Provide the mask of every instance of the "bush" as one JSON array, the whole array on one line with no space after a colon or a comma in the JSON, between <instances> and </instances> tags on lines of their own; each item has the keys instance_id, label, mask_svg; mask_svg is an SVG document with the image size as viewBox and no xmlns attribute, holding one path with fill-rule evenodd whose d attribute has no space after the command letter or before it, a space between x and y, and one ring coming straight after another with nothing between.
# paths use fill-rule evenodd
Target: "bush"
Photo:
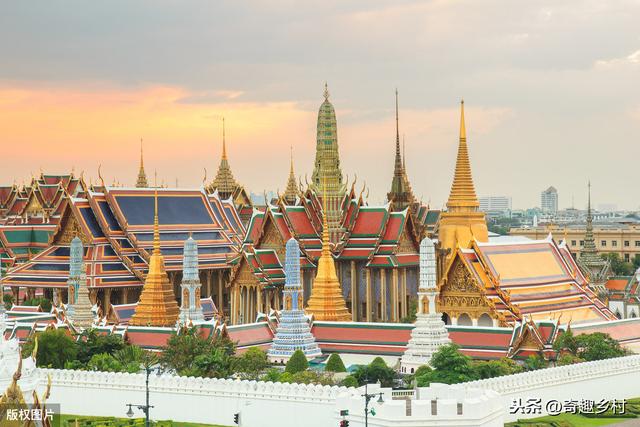
<instances>
[{"instance_id":1,"label":"bush","mask_svg":"<svg viewBox=\"0 0 640 427\"><path fill-rule=\"evenodd\" d=\"M585 360L573 355L574 354L566 353L568 354L564 354L558 358L557 363L558 366L563 366L578 363L584 362Z\"/></svg>"},{"instance_id":2,"label":"bush","mask_svg":"<svg viewBox=\"0 0 640 427\"><path fill-rule=\"evenodd\" d=\"M89 361L87 365L87 369L92 371L113 372L123 372L123 365L110 354L103 353L94 355Z\"/></svg>"},{"instance_id":3,"label":"bush","mask_svg":"<svg viewBox=\"0 0 640 427\"><path fill-rule=\"evenodd\" d=\"M352 374L357 380L359 385L363 385L366 383L373 383L380 382L383 387L389 387L393 386L394 379L397 378L397 374L394 369L388 367L382 358L376 357L368 366L361 366Z\"/></svg>"},{"instance_id":4,"label":"bush","mask_svg":"<svg viewBox=\"0 0 640 427\"><path fill-rule=\"evenodd\" d=\"M454 344L449 344L441 347L435 352L431 360L432 372L425 369L425 373L421 375L416 375L417 385L421 387L427 386L433 382L449 384L455 384L470 381L477 379L477 373L472 365L471 358L461 353L458 346Z\"/></svg>"},{"instance_id":5,"label":"bush","mask_svg":"<svg viewBox=\"0 0 640 427\"><path fill-rule=\"evenodd\" d=\"M325 371L332 372L346 372L346 369L342 360L339 355L340 354L334 353L329 357L329 358L325 367Z\"/></svg>"},{"instance_id":6,"label":"bush","mask_svg":"<svg viewBox=\"0 0 640 427\"><path fill-rule=\"evenodd\" d=\"M304 371L308 369L308 362L306 357L302 351L298 349L294 352L292 356L288 361L286 365L285 372L292 374L292 375L298 372Z\"/></svg>"},{"instance_id":7,"label":"bush","mask_svg":"<svg viewBox=\"0 0 640 427\"><path fill-rule=\"evenodd\" d=\"M474 362L473 365L477 379L484 379L519 373L524 369L512 360L507 358L503 358L500 360L482 361Z\"/></svg>"},{"instance_id":8,"label":"bush","mask_svg":"<svg viewBox=\"0 0 640 427\"><path fill-rule=\"evenodd\" d=\"M271 382L277 382L279 381L282 374L280 370L276 368L272 368L267 371L260 379L262 380L260 381Z\"/></svg>"},{"instance_id":9,"label":"bush","mask_svg":"<svg viewBox=\"0 0 640 427\"><path fill-rule=\"evenodd\" d=\"M251 347L239 357L235 358L234 363L234 371L241 374L246 379L257 379L260 373L266 369L269 365L269 364L266 352L256 347Z\"/></svg>"},{"instance_id":10,"label":"bush","mask_svg":"<svg viewBox=\"0 0 640 427\"><path fill-rule=\"evenodd\" d=\"M357 387L359 386L358 381L353 375L349 375L339 384L346 387Z\"/></svg>"},{"instance_id":11,"label":"bush","mask_svg":"<svg viewBox=\"0 0 640 427\"><path fill-rule=\"evenodd\" d=\"M527 371L542 369L546 368L548 366L548 362L540 355L536 354L537 355L530 355L525 361L524 365L524 369Z\"/></svg>"}]
</instances>

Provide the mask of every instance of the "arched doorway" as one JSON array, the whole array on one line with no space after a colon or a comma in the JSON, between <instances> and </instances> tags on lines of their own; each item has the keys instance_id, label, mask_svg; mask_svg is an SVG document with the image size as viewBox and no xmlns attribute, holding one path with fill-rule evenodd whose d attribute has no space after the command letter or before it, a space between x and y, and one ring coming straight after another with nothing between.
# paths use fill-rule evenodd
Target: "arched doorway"
<instances>
[{"instance_id":1,"label":"arched doorway","mask_svg":"<svg viewBox=\"0 0 640 427\"><path fill-rule=\"evenodd\" d=\"M472 326L472 321L469 315L465 313L464 313L460 315L458 319L457 324L461 326Z\"/></svg>"},{"instance_id":2,"label":"arched doorway","mask_svg":"<svg viewBox=\"0 0 640 427\"><path fill-rule=\"evenodd\" d=\"M445 324L446 325L451 325L451 320L448 314L446 313L442 313L442 320Z\"/></svg>"},{"instance_id":3,"label":"arched doorway","mask_svg":"<svg viewBox=\"0 0 640 427\"><path fill-rule=\"evenodd\" d=\"M483 313L478 319L478 323L477 321L478 326L484 326L489 327L493 326L493 321L491 317L486 313Z\"/></svg>"}]
</instances>

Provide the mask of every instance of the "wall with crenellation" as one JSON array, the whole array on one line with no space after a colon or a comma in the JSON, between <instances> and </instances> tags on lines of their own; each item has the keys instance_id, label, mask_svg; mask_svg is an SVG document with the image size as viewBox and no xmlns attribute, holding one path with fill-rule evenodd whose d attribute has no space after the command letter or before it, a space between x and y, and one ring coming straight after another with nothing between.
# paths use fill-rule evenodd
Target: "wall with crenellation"
<instances>
[{"instance_id":1,"label":"wall with crenellation","mask_svg":"<svg viewBox=\"0 0 640 427\"><path fill-rule=\"evenodd\" d=\"M501 395L506 414L505 419L506 423L517 419L534 418L540 414L510 414L510 408L514 399L541 399L542 405L542 416L547 414L545 407L547 403L552 400L563 402L567 400L592 400L598 402L602 400L640 398L640 355L632 355L623 357L543 369L513 375L463 383L465 387L472 389L493 390Z\"/></svg>"}]
</instances>

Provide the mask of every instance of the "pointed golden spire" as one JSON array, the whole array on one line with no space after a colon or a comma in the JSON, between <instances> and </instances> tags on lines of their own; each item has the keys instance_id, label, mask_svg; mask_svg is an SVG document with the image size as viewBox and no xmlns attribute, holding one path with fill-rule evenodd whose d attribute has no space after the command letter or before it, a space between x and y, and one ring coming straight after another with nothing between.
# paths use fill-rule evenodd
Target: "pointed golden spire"
<instances>
[{"instance_id":1,"label":"pointed golden spire","mask_svg":"<svg viewBox=\"0 0 640 427\"><path fill-rule=\"evenodd\" d=\"M464 211L470 210L477 211L479 204L475 191L472 176L466 138L466 134L464 110L464 101L461 101L460 131L458 151L454 177L449 198L447 204L448 209L452 212L461 210Z\"/></svg>"},{"instance_id":2,"label":"pointed golden spire","mask_svg":"<svg viewBox=\"0 0 640 427\"><path fill-rule=\"evenodd\" d=\"M144 169L143 152L143 140L141 137L140 142L140 162L139 171L137 179L136 186L138 188L144 188L148 187L148 184L146 174Z\"/></svg>"},{"instance_id":3,"label":"pointed golden spire","mask_svg":"<svg viewBox=\"0 0 640 427\"><path fill-rule=\"evenodd\" d=\"M311 295L308 301L307 312L314 315L315 320L326 321L347 321L352 318L346 306L342 293L342 289L337 276L335 262L331 253L327 215L326 181L323 181L323 194L322 201L323 205L322 214L323 227L322 234L322 246L321 255L318 261L317 273L312 286Z\"/></svg>"},{"instance_id":4,"label":"pointed golden spire","mask_svg":"<svg viewBox=\"0 0 640 427\"><path fill-rule=\"evenodd\" d=\"M165 270L165 266L160 246L157 177L156 173L156 184L154 187L154 212L153 235L153 250L150 258L148 271L140 298L129 324L136 326L172 326L176 324L179 314L179 308L176 301L172 285Z\"/></svg>"},{"instance_id":5,"label":"pointed golden spire","mask_svg":"<svg viewBox=\"0 0 640 427\"><path fill-rule=\"evenodd\" d=\"M226 118L222 117L222 140L223 144L222 151L222 158L226 160L227 159L226 146L225 126L225 119Z\"/></svg>"},{"instance_id":6,"label":"pointed golden spire","mask_svg":"<svg viewBox=\"0 0 640 427\"><path fill-rule=\"evenodd\" d=\"M290 171L287 184L285 191L283 195L284 199L287 204L291 205L295 204L297 195L299 194L299 188L296 182L294 171L293 156L293 145L291 147Z\"/></svg>"},{"instance_id":7,"label":"pointed golden spire","mask_svg":"<svg viewBox=\"0 0 640 427\"><path fill-rule=\"evenodd\" d=\"M326 81L325 80L324 91L323 95L325 99L327 102L329 97L328 85Z\"/></svg>"},{"instance_id":8,"label":"pointed golden spire","mask_svg":"<svg viewBox=\"0 0 640 427\"><path fill-rule=\"evenodd\" d=\"M476 195L472 177L466 137L466 132L464 110L464 101L461 101L460 126L459 143L454 176L450 194L447 203L447 210L441 214L439 225L439 238L442 248L451 250L446 259L450 260L457 247L467 248L474 239L480 242L488 242L488 232L485 214L479 210L479 202Z\"/></svg>"}]
</instances>

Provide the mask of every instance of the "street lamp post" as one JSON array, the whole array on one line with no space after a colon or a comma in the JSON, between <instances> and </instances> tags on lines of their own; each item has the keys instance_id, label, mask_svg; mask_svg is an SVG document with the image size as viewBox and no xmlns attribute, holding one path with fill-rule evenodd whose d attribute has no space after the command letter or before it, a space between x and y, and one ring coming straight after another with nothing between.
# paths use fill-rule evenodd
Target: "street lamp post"
<instances>
[{"instance_id":1,"label":"street lamp post","mask_svg":"<svg viewBox=\"0 0 640 427\"><path fill-rule=\"evenodd\" d=\"M149 365L145 366L146 379L145 383L146 399L146 403L143 405L129 404L125 404L128 406L128 410L126 414L129 417L133 417L134 413L132 408L134 405L137 409L142 410L145 415L145 427L150 427L150 409L155 406L150 405L149 398L150 393L149 390L149 377L152 370L155 370Z\"/></svg>"},{"instance_id":2,"label":"street lamp post","mask_svg":"<svg viewBox=\"0 0 640 427\"><path fill-rule=\"evenodd\" d=\"M370 411L369 411L368 407L371 400L377 396L379 396L377 400L378 403L382 403L384 402L383 397L383 392L369 394L367 388L368 384L366 382L365 384L365 393L361 396L365 398L365 410L364 408L365 416L365 427L368 427L368 416ZM373 416L375 413L373 409L371 411Z\"/></svg>"}]
</instances>

